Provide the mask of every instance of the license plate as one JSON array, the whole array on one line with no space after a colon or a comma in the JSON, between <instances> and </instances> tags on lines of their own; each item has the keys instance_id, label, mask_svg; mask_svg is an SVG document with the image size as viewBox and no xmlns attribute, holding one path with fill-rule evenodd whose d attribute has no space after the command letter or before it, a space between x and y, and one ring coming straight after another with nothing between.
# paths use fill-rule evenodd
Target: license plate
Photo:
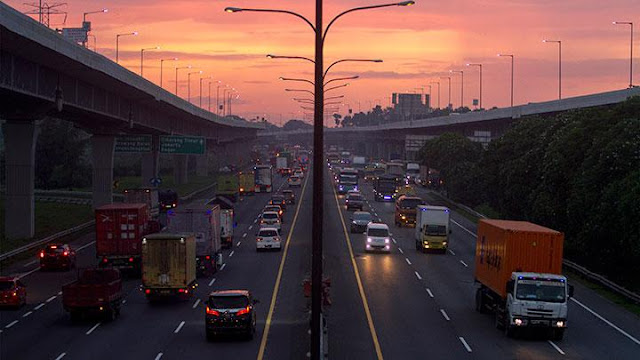
<instances>
[{"instance_id":1,"label":"license plate","mask_svg":"<svg viewBox=\"0 0 640 360\"><path fill-rule=\"evenodd\" d=\"M160 290L160 294L169 294L172 292L169 290Z\"/></svg>"}]
</instances>

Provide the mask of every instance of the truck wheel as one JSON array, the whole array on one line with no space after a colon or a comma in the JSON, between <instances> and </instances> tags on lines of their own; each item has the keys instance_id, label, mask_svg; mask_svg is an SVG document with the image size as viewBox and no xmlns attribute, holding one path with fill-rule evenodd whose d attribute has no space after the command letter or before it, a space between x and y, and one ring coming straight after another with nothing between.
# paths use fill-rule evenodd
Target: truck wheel
<instances>
[{"instance_id":1,"label":"truck wheel","mask_svg":"<svg viewBox=\"0 0 640 360\"><path fill-rule=\"evenodd\" d=\"M565 329L564 328L561 328L557 329L553 329L552 332L551 336L553 340L557 341L561 341L563 338Z\"/></svg>"}]
</instances>

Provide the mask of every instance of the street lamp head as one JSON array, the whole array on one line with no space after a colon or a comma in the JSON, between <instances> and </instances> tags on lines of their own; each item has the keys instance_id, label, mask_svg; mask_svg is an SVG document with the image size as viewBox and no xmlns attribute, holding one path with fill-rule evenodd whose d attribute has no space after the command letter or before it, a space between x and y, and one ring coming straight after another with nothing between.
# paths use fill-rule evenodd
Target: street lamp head
<instances>
[{"instance_id":1,"label":"street lamp head","mask_svg":"<svg viewBox=\"0 0 640 360\"><path fill-rule=\"evenodd\" d=\"M109 11L107 10L109 9L106 8L102 9L103 14L104 13L107 13Z\"/></svg>"},{"instance_id":2,"label":"street lamp head","mask_svg":"<svg viewBox=\"0 0 640 360\"><path fill-rule=\"evenodd\" d=\"M241 12L243 10L242 8L232 7L227 7L223 10L230 13Z\"/></svg>"},{"instance_id":3,"label":"street lamp head","mask_svg":"<svg viewBox=\"0 0 640 360\"><path fill-rule=\"evenodd\" d=\"M415 5L415 1L405 1L397 3L398 6L408 6Z\"/></svg>"},{"instance_id":4,"label":"street lamp head","mask_svg":"<svg viewBox=\"0 0 640 360\"><path fill-rule=\"evenodd\" d=\"M279 80L285 80L285 78L283 77L279 77Z\"/></svg>"},{"instance_id":5,"label":"street lamp head","mask_svg":"<svg viewBox=\"0 0 640 360\"><path fill-rule=\"evenodd\" d=\"M270 59L273 59L275 56L276 55L268 54L265 56Z\"/></svg>"},{"instance_id":6,"label":"street lamp head","mask_svg":"<svg viewBox=\"0 0 640 360\"><path fill-rule=\"evenodd\" d=\"M384 61L381 59L375 59L371 61L377 63L381 63Z\"/></svg>"},{"instance_id":7,"label":"street lamp head","mask_svg":"<svg viewBox=\"0 0 640 360\"><path fill-rule=\"evenodd\" d=\"M136 36L139 34L137 33L139 32L135 31L131 33L131 35Z\"/></svg>"}]
</instances>

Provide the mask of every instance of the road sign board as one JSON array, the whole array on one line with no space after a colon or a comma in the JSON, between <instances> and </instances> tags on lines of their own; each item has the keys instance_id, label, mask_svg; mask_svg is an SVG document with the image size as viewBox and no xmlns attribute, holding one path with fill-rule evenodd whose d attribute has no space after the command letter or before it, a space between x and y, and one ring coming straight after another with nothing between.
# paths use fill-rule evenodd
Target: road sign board
<instances>
[{"instance_id":1,"label":"road sign board","mask_svg":"<svg viewBox=\"0 0 640 360\"><path fill-rule=\"evenodd\" d=\"M62 31L63 37L64 37L74 42L79 43L87 42L87 33L88 29L84 28L63 28Z\"/></svg>"},{"instance_id":2,"label":"road sign board","mask_svg":"<svg viewBox=\"0 0 640 360\"><path fill-rule=\"evenodd\" d=\"M166 136L160 136L160 152L170 154L205 154L206 142L205 137L178 136L168 135Z\"/></svg>"},{"instance_id":3,"label":"road sign board","mask_svg":"<svg viewBox=\"0 0 640 360\"><path fill-rule=\"evenodd\" d=\"M152 135L133 135L131 136L120 136L116 137L115 152L118 153L147 153L151 152L152 148Z\"/></svg>"}]
</instances>

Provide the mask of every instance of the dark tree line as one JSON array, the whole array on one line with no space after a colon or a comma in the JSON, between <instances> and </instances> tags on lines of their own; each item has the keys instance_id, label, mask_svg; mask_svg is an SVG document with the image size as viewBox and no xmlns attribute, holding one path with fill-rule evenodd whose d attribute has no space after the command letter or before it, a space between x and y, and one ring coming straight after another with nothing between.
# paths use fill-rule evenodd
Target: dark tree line
<instances>
[{"instance_id":1,"label":"dark tree line","mask_svg":"<svg viewBox=\"0 0 640 360\"><path fill-rule=\"evenodd\" d=\"M565 232L565 256L592 270L606 275L612 279L636 288L640 288L640 279L634 275L640 273L640 98L636 97L614 106L566 112L552 117L531 117L520 120L499 139L493 141L486 151L461 135L445 134L427 143L421 150L421 161L426 165L440 170L446 184L449 197L466 204L495 210L502 218L531 221Z\"/></svg>"}]
</instances>

